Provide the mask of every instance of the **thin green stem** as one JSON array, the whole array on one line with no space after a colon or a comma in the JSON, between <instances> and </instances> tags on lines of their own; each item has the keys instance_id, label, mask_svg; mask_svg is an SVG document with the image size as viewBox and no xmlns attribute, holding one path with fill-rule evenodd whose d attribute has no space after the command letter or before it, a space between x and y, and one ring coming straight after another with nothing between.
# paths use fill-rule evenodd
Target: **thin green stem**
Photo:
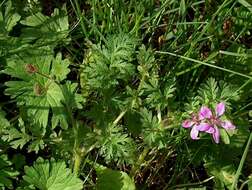
<instances>
[{"instance_id":1,"label":"thin green stem","mask_svg":"<svg viewBox=\"0 0 252 190\"><path fill-rule=\"evenodd\" d=\"M242 170L243 166L245 162L245 160L247 156L249 149L252 139L252 132L251 132L247 142L247 144L245 148L241 159L237 170L235 176L235 177L232 184L231 189L231 190L235 190L233 189L237 188L237 183Z\"/></svg>"},{"instance_id":2,"label":"thin green stem","mask_svg":"<svg viewBox=\"0 0 252 190\"><path fill-rule=\"evenodd\" d=\"M239 189L239 190L243 190L245 185L251 181L251 179L249 179L244 182L242 184Z\"/></svg>"},{"instance_id":3,"label":"thin green stem","mask_svg":"<svg viewBox=\"0 0 252 190\"><path fill-rule=\"evenodd\" d=\"M87 24L91 26L92 28L99 36L103 41L105 44L108 44L108 42L104 36L99 30L97 27L98 26L93 25L84 15L83 18Z\"/></svg>"},{"instance_id":4,"label":"thin green stem","mask_svg":"<svg viewBox=\"0 0 252 190\"><path fill-rule=\"evenodd\" d=\"M197 43L199 39L202 38L208 29L213 23L216 17L224 7L228 5L228 4L232 2L232 0L225 0L218 9L213 15L210 21L204 28L202 32L200 32L200 34L196 40L195 43L193 43L191 47L193 48L196 43L196 41Z\"/></svg>"},{"instance_id":5,"label":"thin green stem","mask_svg":"<svg viewBox=\"0 0 252 190\"><path fill-rule=\"evenodd\" d=\"M72 168L73 172L77 175L79 174L80 166L81 166L82 158L85 153L85 151L81 151L79 139L79 130L78 125L74 117L73 118L72 108L67 104L65 104L66 108L66 110L69 122L71 124L74 136L74 142L72 156L72 161L73 163ZM60 86L61 90L63 91L61 84Z\"/></svg>"},{"instance_id":6,"label":"thin green stem","mask_svg":"<svg viewBox=\"0 0 252 190\"><path fill-rule=\"evenodd\" d=\"M133 165L130 172L130 175L133 179L140 168L145 159L145 158L148 153L150 149L147 147L145 147L144 150L143 150L135 164Z\"/></svg>"},{"instance_id":7,"label":"thin green stem","mask_svg":"<svg viewBox=\"0 0 252 190\"><path fill-rule=\"evenodd\" d=\"M81 163L82 158L80 154L78 153L74 153L73 157L74 161L74 163L73 172L78 175Z\"/></svg>"},{"instance_id":8,"label":"thin green stem","mask_svg":"<svg viewBox=\"0 0 252 190\"><path fill-rule=\"evenodd\" d=\"M198 37L194 40L191 43L190 47L186 53L183 55L188 56L190 56L194 49L196 45L201 39L209 29L209 28L213 26L212 25L216 17L220 12L223 8L233 1L234 0L225 0L218 9L213 15L210 21L209 23L208 21L208 25L207 23L201 32L200 30Z\"/></svg>"},{"instance_id":9,"label":"thin green stem","mask_svg":"<svg viewBox=\"0 0 252 190\"><path fill-rule=\"evenodd\" d=\"M240 88L239 88L229 97L225 100L227 101L237 93L240 91L252 81L252 79L247 80Z\"/></svg>"},{"instance_id":10,"label":"thin green stem","mask_svg":"<svg viewBox=\"0 0 252 190\"><path fill-rule=\"evenodd\" d=\"M0 4L0 9L2 6L6 1L7 0L5 0Z\"/></svg>"},{"instance_id":11,"label":"thin green stem","mask_svg":"<svg viewBox=\"0 0 252 190\"><path fill-rule=\"evenodd\" d=\"M158 122L161 123L162 121L162 115L160 107L160 104L157 109L157 114Z\"/></svg>"},{"instance_id":12,"label":"thin green stem","mask_svg":"<svg viewBox=\"0 0 252 190\"><path fill-rule=\"evenodd\" d=\"M245 109L251 105L252 105L252 102L249 103L241 108L232 114L237 117L237 114L241 111Z\"/></svg>"},{"instance_id":13,"label":"thin green stem","mask_svg":"<svg viewBox=\"0 0 252 190\"><path fill-rule=\"evenodd\" d=\"M113 121L113 124L116 125L122 118L126 113L128 110L129 109L133 107L135 102L134 99L131 104L131 107L126 109L119 114L117 118ZM139 84L139 85L137 90L138 94L141 89L144 81L146 77L146 75L143 75Z\"/></svg>"},{"instance_id":14,"label":"thin green stem","mask_svg":"<svg viewBox=\"0 0 252 190\"><path fill-rule=\"evenodd\" d=\"M194 66L184 70L176 73L175 75L178 76L182 75L195 69L201 66L203 64L199 63ZM205 60L202 62L207 62L214 58L218 55L218 52L215 52L213 53Z\"/></svg>"},{"instance_id":15,"label":"thin green stem","mask_svg":"<svg viewBox=\"0 0 252 190\"><path fill-rule=\"evenodd\" d=\"M226 51L220 50L219 53L221 54L233 56L238 57L252 57L252 55L250 54L242 53L238 53Z\"/></svg>"},{"instance_id":16,"label":"thin green stem","mask_svg":"<svg viewBox=\"0 0 252 190\"><path fill-rule=\"evenodd\" d=\"M86 38L87 37L88 37L87 31L85 27L85 24L83 20L83 15L82 15L78 1L79 0L74 0L74 4L72 1L73 0L70 0L70 2L77 17L79 18L81 27L83 32Z\"/></svg>"},{"instance_id":17,"label":"thin green stem","mask_svg":"<svg viewBox=\"0 0 252 190\"><path fill-rule=\"evenodd\" d=\"M214 68L227 72L237 75L247 78L252 79L252 76L251 76L244 74L228 69L224 68L214 65L213 65L209 63L204 62L194 59L184 56L169 52L157 51L156 52L156 53L170 55L185 59L186 60L191 61L196 63L200 63L200 64Z\"/></svg>"},{"instance_id":18,"label":"thin green stem","mask_svg":"<svg viewBox=\"0 0 252 190\"><path fill-rule=\"evenodd\" d=\"M81 163L82 158L79 143L78 127L74 119L71 111L69 107L70 106L67 106L68 116L69 114L71 124L72 124L74 136L74 140L73 155L73 163L74 161L73 168L73 172L78 175Z\"/></svg>"},{"instance_id":19,"label":"thin green stem","mask_svg":"<svg viewBox=\"0 0 252 190\"><path fill-rule=\"evenodd\" d=\"M114 126L115 125L120 121L127 111L128 110L125 110L121 112L118 116L113 122Z\"/></svg>"},{"instance_id":20,"label":"thin green stem","mask_svg":"<svg viewBox=\"0 0 252 190\"><path fill-rule=\"evenodd\" d=\"M170 187L165 188L164 190L167 190L170 189L168 190L173 189L178 189L186 187L198 186L203 185L203 184L208 182L213 179L214 179L214 176L211 177L206 179L200 182L193 183L183 184L177 185Z\"/></svg>"}]
</instances>

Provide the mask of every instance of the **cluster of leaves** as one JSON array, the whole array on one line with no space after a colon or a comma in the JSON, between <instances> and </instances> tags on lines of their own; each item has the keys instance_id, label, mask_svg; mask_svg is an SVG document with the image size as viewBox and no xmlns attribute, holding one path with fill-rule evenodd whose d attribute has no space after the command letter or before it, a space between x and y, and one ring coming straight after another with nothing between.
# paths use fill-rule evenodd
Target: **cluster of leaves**
<instances>
[{"instance_id":1,"label":"cluster of leaves","mask_svg":"<svg viewBox=\"0 0 252 190\"><path fill-rule=\"evenodd\" d=\"M208 9L202 12L199 2L175 1L120 1L116 2L107 0L101 1L91 0L79 4L77 0L54 9L51 14L45 15L36 0L26 1L22 6L10 0L0 3L0 65L2 82L0 87L3 91L0 96L4 100L0 102L0 189L51 190L105 189L126 190L135 190L137 186L152 189L169 188L178 183L187 183L196 180L193 176L200 175L201 181L203 173L196 173L189 167L202 167L208 176L215 176L213 188L232 189L233 181L237 180L236 167L243 152L243 148L249 135L249 120L247 114L251 100L250 89L246 92L247 84L251 83L250 58L248 48L240 44L231 44L222 56L215 53L223 47L217 39L233 38L241 42L244 34L248 35L251 28L249 9L234 5L229 8L235 11L230 17L228 6L224 3L224 9L218 12L219 18L209 20L205 27L196 25L203 22L201 16L206 18L219 6L208 1L203 5ZM188 138L188 132L181 127L182 121L198 110L203 105L213 108L222 100L227 106L226 118L233 120L238 129L234 134L222 133L222 145L214 145L208 136L202 136L201 140L193 142ZM163 51L172 51L190 58L204 60L195 66L189 61L168 56ZM223 27L223 22L229 18L239 18L235 23L235 29L230 30L230 35ZM241 178L248 184L252 180L245 175ZM234 51L235 59L231 59L227 51ZM245 29L238 35L237 29L244 25ZM191 18L190 9L194 9L196 17ZM210 61L210 68L201 66ZM240 77L248 77L248 81L240 80ZM211 28L214 22L218 30ZM216 39L211 39L217 32ZM207 54L213 49L213 54ZM80 11L83 7L85 14ZM77 45L83 48L76 49ZM180 175L185 171L184 177Z\"/></svg>"}]
</instances>

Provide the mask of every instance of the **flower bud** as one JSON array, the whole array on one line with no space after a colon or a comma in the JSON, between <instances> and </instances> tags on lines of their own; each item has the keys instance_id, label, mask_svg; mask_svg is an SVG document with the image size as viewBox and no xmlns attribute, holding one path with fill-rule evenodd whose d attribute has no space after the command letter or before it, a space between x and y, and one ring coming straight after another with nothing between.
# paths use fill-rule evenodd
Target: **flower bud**
<instances>
[{"instance_id":1,"label":"flower bud","mask_svg":"<svg viewBox=\"0 0 252 190\"><path fill-rule=\"evenodd\" d=\"M42 87L39 83L35 83L33 87L34 94L37 96L42 96L44 94L45 90L43 87L43 85Z\"/></svg>"},{"instance_id":2,"label":"flower bud","mask_svg":"<svg viewBox=\"0 0 252 190\"><path fill-rule=\"evenodd\" d=\"M36 73L38 71L37 67L32 64L26 64L25 67L26 72L30 73L31 74Z\"/></svg>"}]
</instances>

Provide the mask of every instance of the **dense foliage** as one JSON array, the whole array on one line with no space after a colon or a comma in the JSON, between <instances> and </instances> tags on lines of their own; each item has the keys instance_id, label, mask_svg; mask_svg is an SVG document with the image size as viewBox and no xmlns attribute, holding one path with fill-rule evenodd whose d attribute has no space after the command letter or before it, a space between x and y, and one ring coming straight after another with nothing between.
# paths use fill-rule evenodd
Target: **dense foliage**
<instances>
[{"instance_id":1,"label":"dense foliage","mask_svg":"<svg viewBox=\"0 0 252 190\"><path fill-rule=\"evenodd\" d=\"M186 189L252 189L251 125L252 121L252 3L248 0L207 0L203 1L189 0L105 0L69 1L53 0L1 0L0 5L0 130L0 189L35 190L70 190L93 189L103 190Z\"/></svg>"}]
</instances>

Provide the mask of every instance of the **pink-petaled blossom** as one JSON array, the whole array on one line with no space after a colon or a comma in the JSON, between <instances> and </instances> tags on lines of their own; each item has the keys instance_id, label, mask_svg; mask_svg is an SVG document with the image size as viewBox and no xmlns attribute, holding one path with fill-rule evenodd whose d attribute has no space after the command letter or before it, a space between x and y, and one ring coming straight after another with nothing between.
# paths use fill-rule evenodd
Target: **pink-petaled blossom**
<instances>
[{"instance_id":1,"label":"pink-petaled blossom","mask_svg":"<svg viewBox=\"0 0 252 190\"><path fill-rule=\"evenodd\" d=\"M191 119L188 119L183 122L182 125L185 128L192 128L190 134L190 135L193 140L197 140L199 139L198 134L199 136L199 132L204 131L211 131L211 125L207 123L201 122L200 117L194 114L193 114Z\"/></svg>"},{"instance_id":2,"label":"pink-petaled blossom","mask_svg":"<svg viewBox=\"0 0 252 190\"><path fill-rule=\"evenodd\" d=\"M215 113L212 112L208 107L204 106L202 106L199 113L200 119L210 124L210 126L211 126L209 130L210 130L213 138L215 142L215 143L219 143L220 135L219 128L217 127L222 127L226 130L234 130L236 127L228 120L222 120L221 117L225 112L225 105L222 101L221 103L217 104L215 109ZM206 130L205 132L207 132Z\"/></svg>"},{"instance_id":3,"label":"pink-petaled blossom","mask_svg":"<svg viewBox=\"0 0 252 190\"><path fill-rule=\"evenodd\" d=\"M206 106L202 106L199 111L198 115L194 114L193 113L191 119L188 119L183 122L182 125L185 128L191 128L191 130L190 135L193 140L198 140L199 138L199 132L203 132L211 134L213 139L215 143L219 143L220 141L220 132L218 127L222 127L226 130L234 130L236 127L228 120L222 120L221 117L225 112L225 103L221 102L217 104L215 108L215 112L212 112L211 109Z\"/></svg>"}]
</instances>

